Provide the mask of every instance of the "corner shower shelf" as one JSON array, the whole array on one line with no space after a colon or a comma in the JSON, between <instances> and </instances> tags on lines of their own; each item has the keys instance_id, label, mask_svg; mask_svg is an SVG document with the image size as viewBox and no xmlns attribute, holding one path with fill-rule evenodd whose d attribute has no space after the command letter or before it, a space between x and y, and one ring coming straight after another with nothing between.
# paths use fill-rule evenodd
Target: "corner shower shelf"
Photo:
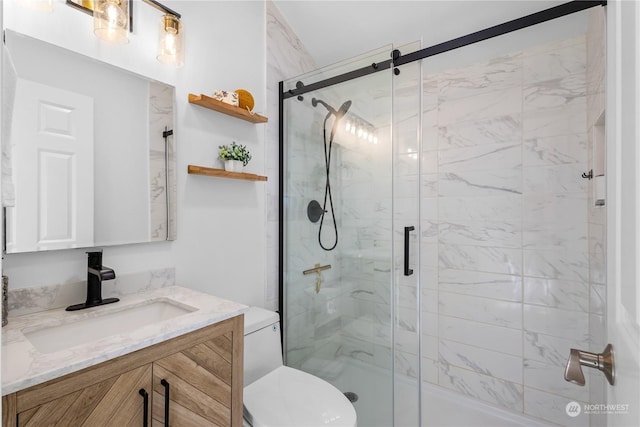
<instances>
[{"instance_id":1,"label":"corner shower shelf","mask_svg":"<svg viewBox=\"0 0 640 427\"><path fill-rule=\"evenodd\" d=\"M211 168L193 165L188 165L188 174L192 174L209 176L254 181L267 181L269 177L249 173L235 172L230 172L220 169Z\"/></svg>"},{"instance_id":2,"label":"corner shower shelf","mask_svg":"<svg viewBox=\"0 0 640 427\"><path fill-rule=\"evenodd\" d=\"M191 94L191 92L188 96L189 103L195 104L230 116L256 124L261 123L267 123L268 118L260 115L252 113L247 110L219 101L203 94L199 95Z\"/></svg>"}]
</instances>

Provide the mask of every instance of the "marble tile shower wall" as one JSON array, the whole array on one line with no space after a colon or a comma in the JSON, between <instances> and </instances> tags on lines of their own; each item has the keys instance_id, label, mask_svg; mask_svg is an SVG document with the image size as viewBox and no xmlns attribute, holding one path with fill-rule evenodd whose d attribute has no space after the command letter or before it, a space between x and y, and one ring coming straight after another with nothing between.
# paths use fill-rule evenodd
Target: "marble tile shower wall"
<instances>
[{"instance_id":1,"label":"marble tile shower wall","mask_svg":"<svg viewBox=\"0 0 640 427\"><path fill-rule=\"evenodd\" d=\"M339 308L334 306L336 297L344 291L342 282L338 280L341 274L341 264L339 260L339 251L325 251L319 246L318 237L319 223L311 223L307 216L307 204L315 199L322 205L325 185L325 173L322 134L322 116L320 111L301 103L298 108L292 110L287 120L288 124L287 183L285 207L287 215L286 237L288 250L286 273L287 323L287 366L301 367L306 362L305 370L315 371L318 360L331 360L339 344L335 329L339 323ZM322 271L322 287L320 293L316 293L316 274L303 275L303 271L312 268L315 264L331 265L331 269ZM329 247L334 240L332 218L327 213L323 227L323 243ZM341 199L334 195L333 199L339 231L341 228ZM330 174L333 189L341 188L340 173L335 167ZM336 164L340 164L341 151L334 148L332 156Z\"/></svg>"},{"instance_id":2,"label":"marble tile shower wall","mask_svg":"<svg viewBox=\"0 0 640 427\"><path fill-rule=\"evenodd\" d=\"M277 112L279 107L278 83L294 76L309 72L318 68L315 62L288 24L272 1L266 1L267 63L267 112ZM279 137L278 118L270 114L270 121L265 125L266 131L265 143L266 171L269 178L266 184L267 210L267 265L265 295L265 307L276 310L278 306L278 277L279 265L278 261L279 221L278 203L279 197Z\"/></svg>"},{"instance_id":3,"label":"marble tile shower wall","mask_svg":"<svg viewBox=\"0 0 640 427\"><path fill-rule=\"evenodd\" d=\"M563 409L570 400L589 402L589 384L582 388L563 381L563 369L571 347L602 350L602 304L590 305L593 293L600 295L604 288L590 285L588 183L580 174L588 169L586 54L585 36L544 45L477 64L428 76L424 80L423 120L421 253L423 305L423 342L422 379L510 410L564 425L585 425L584 417L568 418Z\"/></svg>"},{"instance_id":4,"label":"marble tile shower wall","mask_svg":"<svg viewBox=\"0 0 640 427\"><path fill-rule=\"evenodd\" d=\"M336 324L335 290L340 268L336 253L320 250L317 240L317 224L310 223L306 216L307 205L312 198L322 203L323 183L321 117L315 116L312 120L309 112L304 109L309 106L308 97L306 102L297 104L292 113L301 113L299 117L287 117L289 137L295 151L288 154L291 178L287 179L294 187L288 189L291 195L285 202L291 220L288 224L289 247L294 255L290 261L286 273L291 285L287 287L287 336L286 361L289 366L300 367L304 362L306 370L316 373L328 365L322 361L315 363L318 359L331 359L333 355L323 357L337 348L336 335L331 333ZM318 69L315 62L272 2L268 1L266 5L267 29L267 95L268 111L278 111L278 82ZM278 121L275 116L266 126L267 137L266 168L269 179L267 186L267 252L268 266L265 294L265 306L278 309L278 232L279 224L278 201L279 197L278 186L279 160L278 149ZM303 276L302 271L313 267L315 263L331 264L333 269L322 272L324 291L320 294L315 293L315 275Z\"/></svg>"},{"instance_id":5,"label":"marble tile shower wall","mask_svg":"<svg viewBox=\"0 0 640 427\"><path fill-rule=\"evenodd\" d=\"M336 354L386 369L390 368L392 359L391 344L390 300L392 227L392 207L391 152L388 127L378 129L379 143L374 145L366 142L345 144L341 147L342 158L340 195L343 208L341 215L343 242L347 242L341 250L342 280L346 293L340 304L341 316L339 349Z\"/></svg>"}]
</instances>

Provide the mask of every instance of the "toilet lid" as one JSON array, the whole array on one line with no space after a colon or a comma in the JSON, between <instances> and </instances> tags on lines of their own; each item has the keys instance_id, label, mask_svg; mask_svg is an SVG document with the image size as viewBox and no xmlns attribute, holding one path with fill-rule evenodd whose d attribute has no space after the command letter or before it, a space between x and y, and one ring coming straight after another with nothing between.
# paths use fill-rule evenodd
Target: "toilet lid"
<instances>
[{"instance_id":1,"label":"toilet lid","mask_svg":"<svg viewBox=\"0 0 640 427\"><path fill-rule=\"evenodd\" d=\"M324 380L304 372L283 365L244 388L244 415L253 427L310 427L329 426L356 427L356 412L350 401L336 388Z\"/></svg>"}]
</instances>

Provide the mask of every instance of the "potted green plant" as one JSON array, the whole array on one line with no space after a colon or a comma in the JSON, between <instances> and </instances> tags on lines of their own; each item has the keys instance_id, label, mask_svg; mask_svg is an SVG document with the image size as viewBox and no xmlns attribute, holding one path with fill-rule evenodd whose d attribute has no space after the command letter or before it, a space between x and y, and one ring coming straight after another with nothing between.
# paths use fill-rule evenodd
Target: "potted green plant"
<instances>
[{"instance_id":1,"label":"potted green plant","mask_svg":"<svg viewBox=\"0 0 640 427\"><path fill-rule=\"evenodd\" d=\"M245 145L238 145L235 141L230 144L219 146L219 158L224 161L224 166L226 171L237 172L241 172L244 166L246 166L251 159L252 158L250 153L247 149Z\"/></svg>"}]
</instances>

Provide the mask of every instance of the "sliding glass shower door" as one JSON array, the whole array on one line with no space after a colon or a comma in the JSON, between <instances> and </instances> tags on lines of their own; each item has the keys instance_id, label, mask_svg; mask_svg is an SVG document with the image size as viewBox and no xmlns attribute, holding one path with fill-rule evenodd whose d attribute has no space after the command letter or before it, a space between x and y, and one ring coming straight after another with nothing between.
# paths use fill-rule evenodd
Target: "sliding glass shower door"
<instances>
[{"instance_id":1,"label":"sliding glass shower door","mask_svg":"<svg viewBox=\"0 0 640 427\"><path fill-rule=\"evenodd\" d=\"M444 391L455 391L456 406L468 398L520 416L529 426L540 420L560 425L604 425L601 415L583 413L570 418L565 409L568 402L595 402L604 395L604 377L597 372L582 388L564 380L564 370L571 347L600 352L606 345L603 322L606 269L604 260L605 210L595 195L593 180L583 178L591 168L594 176L604 175L594 142L604 123L604 9L596 7L423 59L423 189L422 201L423 293L423 378L424 413L435 414L430 420L459 420L457 413L440 413Z\"/></svg>"},{"instance_id":2,"label":"sliding glass shower door","mask_svg":"<svg viewBox=\"0 0 640 427\"><path fill-rule=\"evenodd\" d=\"M395 314L393 286L394 272L393 167L394 155L391 138L391 69L313 91L284 100L284 137L282 161L283 199L283 223L281 241L283 248L283 298L284 349L286 364L307 371L332 383L353 402L357 412L359 425L393 425L394 318ZM388 60L391 49L385 48L347 62L284 82L284 90L311 84L356 68Z\"/></svg>"},{"instance_id":3,"label":"sliding glass shower door","mask_svg":"<svg viewBox=\"0 0 640 427\"><path fill-rule=\"evenodd\" d=\"M421 267L421 245L422 225L420 221L420 183L422 143L421 130L421 62L413 62L392 69L392 118L393 180L394 266L393 306L395 310L393 321L394 387L394 426L419 426L421 417L421 396L420 389L421 367L421 291L420 287ZM400 46L394 51L395 55L416 51L420 49L420 42Z\"/></svg>"}]
</instances>

